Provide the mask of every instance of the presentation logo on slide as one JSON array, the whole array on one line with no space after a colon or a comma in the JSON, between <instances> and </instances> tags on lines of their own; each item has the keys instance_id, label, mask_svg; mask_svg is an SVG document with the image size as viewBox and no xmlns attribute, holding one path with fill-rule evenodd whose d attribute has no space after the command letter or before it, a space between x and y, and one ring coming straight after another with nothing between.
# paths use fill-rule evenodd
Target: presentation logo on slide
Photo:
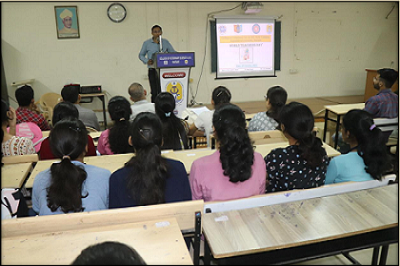
<instances>
[{"instance_id":1,"label":"presentation logo on slide","mask_svg":"<svg viewBox=\"0 0 400 266\"><path fill-rule=\"evenodd\" d=\"M222 25L223 26L219 26L219 30L221 34L227 33L226 32L226 27Z\"/></svg>"},{"instance_id":2,"label":"presentation logo on slide","mask_svg":"<svg viewBox=\"0 0 400 266\"><path fill-rule=\"evenodd\" d=\"M183 100L184 99L183 94L183 85L178 81L170 81L166 86L166 91L170 93L174 96L176 104L180 104Z\"/></svg>"},{"instance_id":3,"label":"presentation logo on slide","mask_svg":"<svg viewBox=\"0 0 400 266\"><path fill-rule=\"evenodd\" d=\"M267 25L267 33L270 34L272 33L272 25Z\"/></svg>"},{"instance_id":4,"label":"presentation logo on slide","mask_svg":"<svg viewBox=\"0 0 400 266\"><path fill-rule=\"evenodd\" d=\"M254 24L252 28L253 33L258 34L260 31L260 26L258 24Z\"/></svg>"},{"instance_id":5,"label":"presentation logo on slide","mask_svg":"<svg viewBox=\"0 0 400 266\"><path fill-rule=\"evenodd\" d=\"M242 31L242 25L234 25L234 32L239 33Z\"/></svg>"}]
</instances>

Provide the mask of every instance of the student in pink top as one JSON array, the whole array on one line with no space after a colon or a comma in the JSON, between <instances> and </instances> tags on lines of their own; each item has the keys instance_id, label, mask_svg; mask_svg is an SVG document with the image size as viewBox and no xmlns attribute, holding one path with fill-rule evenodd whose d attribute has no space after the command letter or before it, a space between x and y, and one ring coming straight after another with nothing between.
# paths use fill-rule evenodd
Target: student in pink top
<instances>
[{"instance_id":1,"label":"student in pink top","mask_svg":"<svg viewBox=\"0 0 400 266\"><path fill-rule=\"evenodd\" d=\"M218 150L214 154L200 158L194 161L192 165L189 179L191 187L193 200L202 199L205 201L218 201L242 198L262 194L265 192L266 182L266 168L265 163L261 154L254 152L251 141L246 130L246 122L244 113L238 106L231 104L225 104L214 112L213 119L214 135L217 141Z\"/></svg>"}]
</instances>

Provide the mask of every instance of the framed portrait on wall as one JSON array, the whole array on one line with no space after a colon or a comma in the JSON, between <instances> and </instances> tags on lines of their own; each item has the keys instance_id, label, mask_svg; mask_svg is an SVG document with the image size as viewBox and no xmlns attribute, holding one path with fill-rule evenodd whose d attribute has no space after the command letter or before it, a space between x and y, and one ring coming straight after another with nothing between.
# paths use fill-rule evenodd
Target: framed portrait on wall
<instances>
[{"instance_id":1,"label":"framed portrait on wall","mask_svg":"<svg viewBox=\"0 0 400 266\"><path fill-rule=\"evenodd\" d=\"M59 39L76 38L80 38L79 30L78 15L77 6L54 6L55 10L56 26L58 40Z\"/></svg>"}]
</instances>

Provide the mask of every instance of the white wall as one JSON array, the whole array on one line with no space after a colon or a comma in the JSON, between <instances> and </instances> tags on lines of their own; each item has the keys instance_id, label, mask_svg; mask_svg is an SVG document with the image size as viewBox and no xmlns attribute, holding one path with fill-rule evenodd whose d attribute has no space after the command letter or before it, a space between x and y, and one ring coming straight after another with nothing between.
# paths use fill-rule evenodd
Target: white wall
<instances>
[{"instance_id":1,"label":"white wall","mask_svg":"<svg viewBox=\"0 0 400 266\"><path fill-rule=\"evenodd\" d=\"M212 90L219 85L225 85L233 92L232 102L256 101L261 100L270 86L280 85L287 89L290 98L297 98L322 96L359 95L364 94L366 74L365 68L377 69L390 66L398 71L398 4L387 19L386 18L395 2L263 2L264 8L257 16L279 16L282 23L281 69L275 78L231 79L215 80L215 73L211 73L210 43L207 14L217 11L231 9L242 2L123 2L128 12L127 18L121 23L113 23L108 19L106 11L111 2L1 2L2 30L2 52L9 95L14 99L15 88L10 86L12 82L34 78L35 99L38 100L42 94L52 91L58 93L66 82L78 82L82 85L100 84L109 93L108 99L115 95L127 95L127 88L133 82L140 82L150 91L146 66L137 58L143 41L151 37L151 28L155 23L163 26L163 36L169 40L177 51L194 51L196 55L196 67L191 70L192 86L194 92L198 84L206 45L207 49L203 71L198 88L197 102L209 103ZM80 39L57 39L54 6L76 5L78 9L80 33ZM240 7L231 11L219 13L225 15L244 15ZM94 108L101 109L100 101L94 100ZM290 74L288 69L297 69L297 74Z\"/></svg>"}]
</instances>

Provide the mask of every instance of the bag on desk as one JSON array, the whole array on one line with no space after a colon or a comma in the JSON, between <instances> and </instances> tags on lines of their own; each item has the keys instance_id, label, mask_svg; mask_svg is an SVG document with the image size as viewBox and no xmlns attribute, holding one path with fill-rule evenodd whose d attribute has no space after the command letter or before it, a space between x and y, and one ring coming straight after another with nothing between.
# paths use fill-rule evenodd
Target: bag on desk
<instances>
[{"instance_id":1,"label":"bag on desk","mask_svg":"<svg viewBox=\"0 0 400 266\"><path fill-rule=\"evenodd\" d=\"M19 217L27 217L28 215L28 209L26 201L23 195L20 190L21 189L16 189L4 188L1 192L2 215L2 219L7 219Z\"/></svg>"}]
</instances>

